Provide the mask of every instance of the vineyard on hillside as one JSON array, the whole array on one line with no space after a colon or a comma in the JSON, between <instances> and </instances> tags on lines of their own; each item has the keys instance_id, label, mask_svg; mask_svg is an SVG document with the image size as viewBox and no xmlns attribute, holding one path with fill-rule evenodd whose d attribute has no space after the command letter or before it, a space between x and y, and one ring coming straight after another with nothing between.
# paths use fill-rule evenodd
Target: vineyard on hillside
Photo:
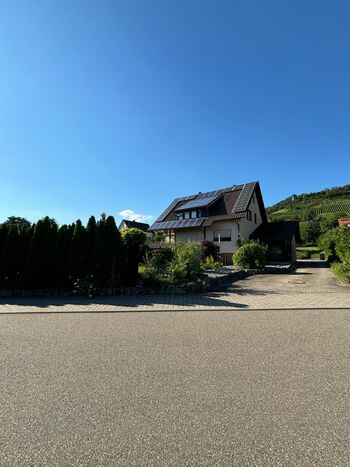
<instances>
[{"instance_id":1,"label":"vineyard on hillside","mask_svg":"<svg viewBox=\"0 0 350 467\"><path fill-rule=\"evenodd\" d=\"M314 217L325 217L338 215L340 217L350 217L350 184L343 187L337 187L319 192L299 195L294 195L268 208L267 213L270 221L289 220L297 220L304 221Z\"/></svg>"}]
</instances>

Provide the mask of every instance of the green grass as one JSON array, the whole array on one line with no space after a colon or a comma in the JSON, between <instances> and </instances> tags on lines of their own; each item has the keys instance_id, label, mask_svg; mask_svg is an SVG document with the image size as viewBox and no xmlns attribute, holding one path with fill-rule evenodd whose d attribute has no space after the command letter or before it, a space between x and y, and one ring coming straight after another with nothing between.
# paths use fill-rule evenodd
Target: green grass
<instances>
[{"instance_id":1,"label":"green grass","mask_svg":"<svg viewBox=\"0 0 350 467\"><path fill-rule=\"evenodd\" d=\"M320 251L320 249L316 246L304 246L302 247L298 247L296 248L297 252L297 259L319 259Z\"/></svg>"}]
</instances>

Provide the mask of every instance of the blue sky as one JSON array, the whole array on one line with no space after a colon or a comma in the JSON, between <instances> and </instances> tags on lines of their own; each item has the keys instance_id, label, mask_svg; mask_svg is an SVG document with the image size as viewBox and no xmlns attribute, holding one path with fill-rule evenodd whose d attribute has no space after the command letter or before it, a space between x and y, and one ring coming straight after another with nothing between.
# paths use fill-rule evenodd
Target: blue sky
<instances>
[{"instance_id":1,"label":"blue sky","mask_svg":"<svg viewBox=\"0 0 350 467\"><path fill-rule=\"evenodd\" d=\"M349 182L350 156L350 5L348 1L256 0L94 0L6 0L1 2L0 23L0 221L11 215L24 216L33 221L48 214L62 223L106 212L120 220L119 212L130 210L142 216L157 216L174 197L255 180L260 180L266 206L294 193L309 192Z\"/></svg>"}]
</instances>

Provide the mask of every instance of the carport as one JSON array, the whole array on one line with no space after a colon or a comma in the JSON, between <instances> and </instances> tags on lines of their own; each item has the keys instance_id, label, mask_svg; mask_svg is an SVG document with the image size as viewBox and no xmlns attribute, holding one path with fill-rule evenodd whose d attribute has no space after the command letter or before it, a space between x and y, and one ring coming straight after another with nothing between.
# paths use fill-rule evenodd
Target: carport
<instances>
[{"instance_id":1,"label":"carport","mask_svg":"<svg viewBox=\"0 0 350 467\"><path fill-rule=\"evenodd\" d=\"M296 253L296 244L301 241L300 236L299 221L282 221L280 222L275 222L265 223L261 225L250 235L250 239L257 240L269 246L269 262L289 262L293 263L297 260Z\"/></svg>"}]
</instances>

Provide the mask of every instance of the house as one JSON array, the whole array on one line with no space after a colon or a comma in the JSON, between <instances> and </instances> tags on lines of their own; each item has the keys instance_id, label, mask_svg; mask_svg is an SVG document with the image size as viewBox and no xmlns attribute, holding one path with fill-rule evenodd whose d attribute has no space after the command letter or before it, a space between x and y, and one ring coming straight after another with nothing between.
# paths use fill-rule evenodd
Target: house
<instances>
[{"instance_id":1,"label":"house","mask_svg":"<svg viewBox=\"0 0 350 467\"><path fill-rule=\"evenodd\" d=\"M296 243L300 241L299 221L268 223L266 213L259 182L251 182L205 193L199 193L175 199L159 217L149 230L150 232L163 231L167 242L173 243L187 241L194 241L199 243L203 241L213 241L219 248L224 264L232 264L232 253L238 248L237 242L240 238L251 239L256 239L269 246L271 253L270 262L296 262Z\"/></svg>"},{"instance_id":2,"label":"house","mask_svg":"<svg viewBox=\"0 0 350 467\"><path fill-rule=\"evenodd\" d=\"M152 235L149 230L150 226L148 225L150 224L134 221L123 219L118 228L120 232L127 228L136 228L140 230L141 230L147 234L147 236L152 236Z\"/></svg>"},{"instance_id":3,"label":"house","mask_svg":"<svg viewBox=\"0 0 350 467\"><path fill-rule=\"evenodd\" d=\"M346 226L350 227L350 218L340 218L339 220L338 218L338 223L339 227Z\"/></svg>"},{"instance_id":4,"label":"house","mask_svg":"<svg viewBox=\"0 0 350 467\"><path fill-rule=\"evenodd\" d=\"M261 224L268 223L259 182L252 182L204 193L199 193L175 199L159 217L149 230L150 232L163 231L166 235L166 241L172 243L192 240L198 242L211 241L218 245L225 264L232 264L232 254L237 248L237 239L242 238L248 238Z\"/></svg>"}]
</instances>

